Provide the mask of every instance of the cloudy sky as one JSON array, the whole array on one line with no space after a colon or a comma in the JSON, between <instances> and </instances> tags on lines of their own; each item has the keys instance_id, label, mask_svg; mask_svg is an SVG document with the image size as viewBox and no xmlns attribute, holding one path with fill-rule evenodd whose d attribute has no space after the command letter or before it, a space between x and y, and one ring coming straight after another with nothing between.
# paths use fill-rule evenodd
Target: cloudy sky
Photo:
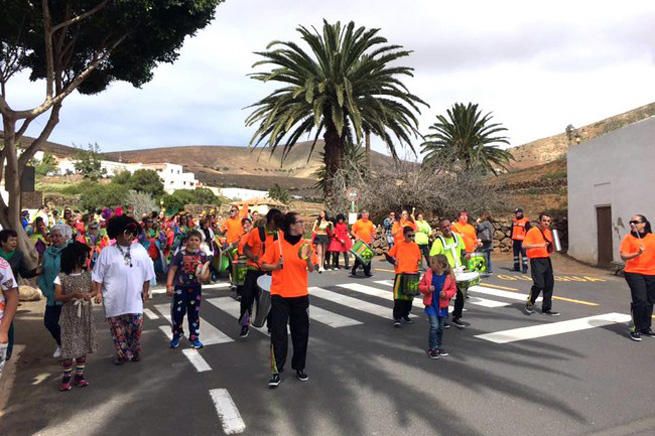
<instances>
[{"instance_id":1,"label":"cloudy sky","mask_svg":"<svg viewBox=\"0 0 655 436\"><path fill-rule=\"evenodd\" d=\"M627 2L523 1L483 1L449 2L441 0L330 0L228 0L217 9L215 22L187 41L176 64L159 66L153 81L139 90L119 82L98 96L74 95L66 100L61 121L50 139L58 143L83 145L96 141L104 151L175 145L247 145L253 130L244 127L245 107L265 95L267 87L246 77L257 58L252 52L263 49L272 39L297 40L296 25L321 26L322 19L352 21L361 26L382 28L381 34L393 43L401 44L415 52L405 63L415 68L415 78L406 80L409 89L430 104L421 117L421 132L426 132L434 117L456 102L476 102L508 128L512 146L564 131L567 124L578 126L655 101L655 1L641 0ZM11 83L10 105L19 108L38 102L44 87L29 83L23 75ZM382 144L374 143L375 149L384 150Z\"/></svg>"}]
</instances>

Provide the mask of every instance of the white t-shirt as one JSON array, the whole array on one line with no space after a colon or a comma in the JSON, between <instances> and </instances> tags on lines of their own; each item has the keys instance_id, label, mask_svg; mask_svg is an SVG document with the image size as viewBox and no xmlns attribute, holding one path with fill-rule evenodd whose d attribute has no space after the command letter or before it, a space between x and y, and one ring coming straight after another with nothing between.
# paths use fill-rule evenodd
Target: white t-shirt
<instances>
[{"instance_id":1,"label":"white t-shirt","mask_svg":"<svg viewBox=\"0 0 655 436\"><path fill-rule=\"evenodd\" d=\"M4 259L0 257L0 320L4 319L3 318L6 304L5 301L4 292L17 287L17 286L10 264Z\"/></svg>"},{"instance_id":2,"label":"white t-shirt","mask_svg":"<svg viewBox=\"0 0 655 436\"><path fill-rule=\"evenodd\" d=\"M126 264L125 258L116 245L107 246L101 252L95 264L92 275L92 281L102 284L103 301L106 318L127 314L143 314L142 290L144 282L149 282L155 278L153 263L146 251L141 244L132 244L129 248L131 264ZM121 247L123 253L127 253L128 247Z\"/></svg>"}]
</instances>

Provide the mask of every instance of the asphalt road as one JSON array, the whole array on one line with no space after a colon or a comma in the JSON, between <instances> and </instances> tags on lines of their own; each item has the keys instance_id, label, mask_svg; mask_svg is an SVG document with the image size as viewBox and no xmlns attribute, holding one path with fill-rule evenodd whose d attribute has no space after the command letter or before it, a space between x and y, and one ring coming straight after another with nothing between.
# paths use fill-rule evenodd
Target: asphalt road
<instances>
[{"instance_id":1,"label":"asphalt road","mask_svg":"<svg viewBox=\"0 0 655 436\"><path fill-rule=\"evenodd\" d=\"M0 420L0 434L87 435L122 434L153 435L204 435L237 432L252 435L401 435L502 435L655 434L655 397L651 374L655 352L655 339L645 338L640 344L629 340L626 334L629 294L623 280L597 270L561 277L556 284L554 307L562 315L554 319L538 312L529 316L522 311L530 283L526 277L502 269L469 294L464 319L471 325L463 330L452 327L444 334L444 346L451 355L435 361L426 357L428 327L418 298L413 311L417 323L394 330L391 324L391 294L389 266L377 262L373 279L352 279L343 271L313 274L310 285L322 290L312 289L310 339L307 368L309 383L302 383L293 378L289 357L281 386L274 391L267 388L269 373L269 339L264 332L253 330L247 339L240 339L234 312L237 303L228 296L228 288L205 289L202 310L201 338L212 343L201 350L168 349L167 297L159 292L149 303L143 336L144 360L119 367L111 365L111 340L99 309L97 315L100 350L87 363L88 388L58 393L59 368L50 356L51 346L37 313L21 313L20 331L33 330L39 334L18 358L18 365L11 393Z\"/></svg>"}]
</instances>

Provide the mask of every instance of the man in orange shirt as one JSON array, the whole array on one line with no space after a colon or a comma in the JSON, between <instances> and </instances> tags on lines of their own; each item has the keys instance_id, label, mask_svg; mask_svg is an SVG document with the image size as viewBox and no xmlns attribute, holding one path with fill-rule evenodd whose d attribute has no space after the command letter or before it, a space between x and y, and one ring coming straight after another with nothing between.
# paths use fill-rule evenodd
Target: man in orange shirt
<instances>
[{"instance_id":1,"label":"man in orange shirt","mask_svg":"<svg viewBox=\"0 0 655 436\"><path fill-rule=\"evenodd\" d=\"M242 223L242 219L248 216L248 205L245 204L240 214L238 206L231 206L230 210L230 214L228 218L224 223L221 229L222 233L225 234L228 245L237 244L244 232Z\"/></svg>"},{"instance_id":2,"label":"man in orange shirt","mask_svg":"<svg viewBox=\"0 0 655 436\"><path fill-rule=\"evenodd\" d=\"M416 281L415 286L418 286L418 271L421 261L421 252L419 246L414 242L415 232L411 227L407 226L403 230L404 239L398 242L384 255L390 263L394 264L396 273L393 290L394 294L393 323L394 327L398 328L401 324L401 319L410 324L413 322L409 316L411 311L413 298L415 294L412 290L407 288L410 282L408 275L412 277Z\"/></svg>"},{"instance_id":3,"label":"man in orange shirt","mask_svg":"<svg viewBox=\"0 0 655 436\"><path fill-rule=\"evenodd\" d=\"M366 211L362 211L361 219L357 220L352 227L351 232L355 240L361 240L370 246L373 242L376 232L375 225L369 219L369 213ZM367 265L360 262L358 258L356 258L351 273L352 276L356 276L358 267L362 265L366 277L372 277L371 270L371 262Z\"/></svg>"},{"instance_id":4,"label":"man in orange shirt","mask_svg":"<svg viewBox=\"0 0 655 436\"><path fill-rule=\"evenodd\" d=\"M475 251L475 250L481 243L477 237L476 229L468 221L468 212L464 210L461 210L458 216L458 220L450 225L453 231L462 237L464 244L466 253L469 254Z\"/></svg>"},{"instance_id":5,"label":"man in orange shirt","mask_svg":"<svg viewBox=\"0 0 655 436\"><path fill-rule=\"evenodd\" d=\"M528 314L534 313L534 304L540 293L543 292L542 313L551 316L559 316L560 313L552 310L552 297L554 285L554 277L550 253L554 252L553 236L550 228L552 220L549 215L543 213L539 215L539 221L536 226L530 228L526 234L523 243L530 261L530 267L533 283L525 309Z\"/></svg>"},{"instance_id":6,"label":"man in orange shirt","mask_svg":"<svg viewBox=\"0 0 655 436\"><path fill-rule=\"evenodd\" d=\"M525 216L521 207L514 210L515 215L512 219L512 228L511 237L513 244L513 249L514 271L518 272L521 271L521 263L522 265L522 272L527 274L528 265L528 261L525 249L523 246L523 242L526 233L530 227L529 219Z\"/></svg>"}]
</instances>

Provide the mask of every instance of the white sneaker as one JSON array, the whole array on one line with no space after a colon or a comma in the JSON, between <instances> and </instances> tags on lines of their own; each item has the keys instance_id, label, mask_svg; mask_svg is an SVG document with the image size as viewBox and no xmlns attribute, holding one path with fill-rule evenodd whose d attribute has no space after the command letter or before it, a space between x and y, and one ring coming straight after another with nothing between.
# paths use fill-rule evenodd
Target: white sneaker
<instances>
[{"instance_id":1,"label":"white sneaker","mask_svg":"<svg viewBox=\"0 0 655 436\"><path fill-rule=\"evenodd\" d=\"M319 267L319 273L321 273L325 271L323 267Z\"/></svg>"},{"instance_id":2,"label":"white sneaker","mask_svg":"<svg viewBox=\"0 0 655 436\"><path fill-rule=\"evenodd\" d=\"M53 354L53 358L57 359L61 357L62 353L61 350L62 349L58 346Z\"/></svg>"}]
</instances>

